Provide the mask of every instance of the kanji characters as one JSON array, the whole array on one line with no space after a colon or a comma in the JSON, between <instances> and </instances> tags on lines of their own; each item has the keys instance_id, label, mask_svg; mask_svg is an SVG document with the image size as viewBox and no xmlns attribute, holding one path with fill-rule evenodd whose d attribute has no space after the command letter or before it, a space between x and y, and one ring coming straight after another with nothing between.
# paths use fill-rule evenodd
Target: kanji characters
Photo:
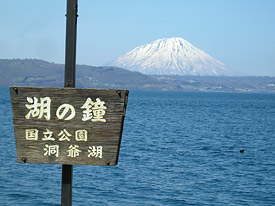
<instances>
[{"instance_id":1,"label":"kanji characters","mask_svg":"<svg viewBox=\"0 0 275 206\"><path fill-rule=\"evenodd\" d=\"M25 107L29 110L27 114L25 116L26 119L35 118L41 119L43 116L48 122L51 118L51 101L50 97L46 97L40 98L40 102L37 97L27 97L27 102L30 104L25 104ZM82 119L82 121L86 121L90 120L93 122L106 122L105 116L107 107L105 106L105 102L100 99L101 98L96 98L96 100L94 103L90 97L88 97L85 102L85 103L79 108L84 109ZM69 104L62 104L57 108L56 113L55 112L57 118L61 120L71 120L75 117L76 113L75 107Z\"/></svg>"},{"instance_id":2,"label":"kanji characters","mask_svg":"<svg viewBox=\"0 0 275 206\"><path fill-rule=\"evenodd\" d=\"M34 141L38 140L39 136L38 137L39 131L38 129L25 129L25 134L26 140L34 140ZM87 141L88 137L88 133L87 130L76 130L75 133L75 140L78 141ZM68 141L72 140L69 138L72 137L72 133L71 135L66 129L62 129L58 134L59 139L57 140L62 141ZM43 131L43 136L41 140L43 141L47 141L52 140L50 141L55 141L54 132L46 128L46 131Z\"/></svg>"},{"instance_id":3,"label":"kanji characters","mask_svg":"<svg viewBox=\"0 0 275 206\"><path fill-rule=\"evenodd\" d=\"M93 102L91 99L92 98L87 98L86 102L84 104L81 108L81 109L85 109L83 112L83 116L82 121L86 121L91 119L93 118L92 109L91 110Z\"/></svg>"},{"instance_id":4,"label":"kanji characters","mask_svg":"<svg viewBox=\"0 0 275 206\"><path fill-rule=\"evenodd\" d=\"M73 136L69 133L68 132L66 129L62 129L64 130L60 130L62 131L57 135L60 136L59 141L70 141L70 138L68 137Z\"/></svg>"},{"instance_id":5,"label":"kanji characters","mask_svg":"<svg viewBox=\"0 0 275 206\"><path fill-rule=\"evenodd\" d=\"M88 152L89 152L88 157L100 158L101 160L102 156L102 152L103 148L102 146L90 146Z\"/></svg>"},{"instance_id":6,"label":"kanji characters","mask_svg":"<svg viewBox=\"0 0 275 206\"><path fill-rule=\"evenodd\" d=\"M26 129L25 132L26 136L26 140L34 140L34 141L38 140L38 132L40 132L36 129Z\"/></svg>"},{"instance_id":7,"label":"kanji characters","mask_svg":"<svg viewBox=\"0 0 275 206\"><path fill-rule=\"evenodd\" d=\"M87 141L87 131L85 130L77 130L75 133L75 140L78 141Z\"/></svg>"},{"instance_id":8,"label":"kanji characters","mask_svg":"<svg viewBox=\"0 0 275 206\"><path fill-rule=\"evenodd\" d=\"M59 157L59 145L50 145L46 144L44 150L44 156L52 156ZM101 146L90 146L88 150L89 154L88 153L88 157L98 158L102 159L102 153L103 147ZM70 157L75 158L79 156L82 151L83 150L80 150L78 145L71 145L67 148L69 149L65 152L67 152L67 156Z\"/></svg>"},{"instance_id":9,"label":"kanji characters","mask_svg":"<svg viewBox=\"0 0 275 206\"><path fill-rule=\"evenodd\" d=\"M104 107L105 102L100 100L99 98L96 98L96 101L93 106L93 112L94 118L91 120L94 122L106 122L106 119L103 118L104 114L105 116L106 111L104 111L108 108L105 106Z\"/></svg>"},{"instance_id":10,"label":"kanji characters","mask_svg":"<svg viewBox=\"0 0 275 206\"><path fill-rule=\"evenodd\" d=\"M89 146L88 149L85 149L83 154L86 155L86 152L88 152L88 157L102 159L103 153L103 147L101 146L96 146L92 145L94 146ZM57 144L53 145L45 144L44 147L44 156L52 156L59 157L60 153L59 149L60 149L59 145ZM83 147L81 148L77 145L71 145L67 148L66 152L68 157L76 158L76 157L80 156L80 153L83 152ZM37 129L27 129L25 130L26 136L26 140L38 141L39 137L39 130ZM87 142L88 140L88 134L87 130L76 130L75 133L75 141L79 142L82 141ZM64 129L59 132L58 136L59 138L59 142L66 141L68 142L72 140L70 138L72 135L65 129ZM43 137L40 139L43 141L55 141L54 132L47 128L43 133ZM64 148L63 144L60 146ZM62 155L62 150L61 153Z\"/></svg>"},{"instance_id":11,"label":"kanji characters","mask_svg":"<svg viewBox=\"0 0 275 206\"><path fill-rule=\"evenodd\" d=\"M55 141L55 139L53 136L52 138L53 132L48 129L46 129L46 132L43 132L44 138L41 139L44 141L50 140Z\"/></svg>"},{"instance_id":12,"label":"kanji characters","mask_svg":"<svg viewBox=\"0 0 275 206\"><path fill-rule=\"evenodd\" d=\"M67 156L75 158L75 157L79 156L79 153L82 152L82 151L78 149L80 147L77 145L72 146L74 145L70 145L69 148L69 150L67 150L68 155Z\"/></svg>"},{"instance_id":13,"label":"kanji characters","mask_svg":"<svg viewBox=\"0 0 275 206\"><path fill-rule=\"evenodd\" d=\"M31 104L25 104L25 105L29 111L25 117L26 119L30 119L32 117L36 117L39 119L41 119L43 116L44 114L45 119L49 121L50 119L50 109L51 99L48 97L40 98L40 103L38 102L38 98L34 97L35 98L27 97L27 102Z\"/></svg>"},{"instance_id":14,"label":"kanji characters","mask_svg":"<svg viewBox=\"0 0 275 206\"><path fill-rule=\"evenodd\" d=\"M103 118L106 112L107 107L103 105L106 103L98 98L96 98L96 102L94 102L90 99L92 98L87 98L86 102L84 104L81 108L81 109L85 109L83 112L83 116L82 121L85 121L90 120L93 122L106 122L106 119Z\"/></svg>"},{"instance_id":15,"label":"kanji characters","mask_svg":"<svg viewBox=\"0 0 275 206\"><path fill-rule=\"evenodd\" d=\"M45 151L44 156L48 156L55 155L57 158L59 155L59 145L47 145L46 143L44 150Z\"/></svg>"},{"instance_id":16,"label":"kanji characters","mask_svg":"<svg viewBox=\"0 0 275 206\"><path fill-rule=\"evenodd\" d=\"M29 110L25 116L26 119L36 118L40 119L45 118L48 122L51 118L51 101L52 101L50 97L43 97L39 98L35 97L27 97L27 104L24 106ZM82 121L101 122L106 122L105 116L107 108L104 101L99 98L95 98L95 103L89 96L85 102L80 108L84 111L82 111ZM103 146L90 146L85 148L86 152L81 149L78 145L71 145L63 152L66 152L68 157L77 158L82 152L86 155L88 150L88 157L102 159L103 153ZM43 131L41 131L41 137L40 137L42 141L56 141L56 137L59 142L66 141L70 143L72 136L66 129L59 130L54 137L54 131L51 131L48 127ZM56 118L60 120L71 120L76 116L76 111L73 105L69 104L62 104L59 106L53 106L58 109L55 110ZM60 153L60 148L58 144L53 145L45 144L43 150L44 156L52 156L59 157ZM39 137L39 130L31 128L29 129L25 129L25 136L26 140L33 141L38 141ZM88 131L84 129L75 130L75 141L79 142L83 141L84 142L88 141Z\"/></svg>"}]
</instances>

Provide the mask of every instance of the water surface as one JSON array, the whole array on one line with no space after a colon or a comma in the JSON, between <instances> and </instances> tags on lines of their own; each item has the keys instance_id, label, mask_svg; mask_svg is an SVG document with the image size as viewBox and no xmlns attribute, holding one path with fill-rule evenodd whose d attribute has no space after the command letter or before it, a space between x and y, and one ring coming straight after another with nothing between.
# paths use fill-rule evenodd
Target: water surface
<instances>
[{"instance_id":1,"label":"water surface","mask_svg":"<svg viewBox=\"0 0 275 206\"><path fill-rule=\"evenodd\" d=\"M119 163L116 167L80 166L74 166L73 189L73 205L117 205L121 206L138 205L225 205L275 205L275 94L206 93L176 92L158 92L130 91L121 147ZM16 164L16 153L8 88L2 87L0 91L0 120L1 124L0 151L0 193L1 205L43 205L47 206L60 205L61 185L61 165ZM239 153L240 149L244 149L244 153Z\"/></svg>"}]
</instances>

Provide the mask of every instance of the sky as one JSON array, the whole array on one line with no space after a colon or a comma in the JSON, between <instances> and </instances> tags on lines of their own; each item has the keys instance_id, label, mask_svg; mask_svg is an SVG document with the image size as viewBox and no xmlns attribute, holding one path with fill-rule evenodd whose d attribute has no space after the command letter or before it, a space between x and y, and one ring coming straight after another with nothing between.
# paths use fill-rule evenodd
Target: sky
<instances>
[{"instance_id":1,"label":"sky","mask_svg":"<svg viewBox=\"0 0 275 206\"><path fill-rule=\"evenodd\" d=\"M161 38L181 37L218 60L240 72L248 75L267 76L275 76L275 0L130 0L78 0L77 47L77 55L76 60L77 64L84 64L94 66L100 66L104 65L138 46L149 43ZM66 0L10 0L1 2L0 13L0 59L27 58L45 60L51 62L65 64L65 52Z\"/></svg>"}]
</instances>

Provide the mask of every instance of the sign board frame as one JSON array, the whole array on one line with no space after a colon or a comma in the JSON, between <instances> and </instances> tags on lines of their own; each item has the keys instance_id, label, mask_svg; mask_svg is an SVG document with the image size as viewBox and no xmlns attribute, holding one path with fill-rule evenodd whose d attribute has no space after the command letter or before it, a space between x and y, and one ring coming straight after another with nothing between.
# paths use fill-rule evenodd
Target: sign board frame
<instances>
[{"instance_id":1,"label":"sign board frame","mask_svg":"<svg viewBox=\"0 0 275 206\"><path fill-rule=\"evenodd\" d=\"M10 92L12 107L17 156L17 162L22 163L55 164L72 165L104 165L115 166L118 162L122 133L129 91L127 90L101 89L57 88L21 87L10 87ZM54 145L58 145L58 149L53 147L49 148Z\"/></svg>"}]
</instances>

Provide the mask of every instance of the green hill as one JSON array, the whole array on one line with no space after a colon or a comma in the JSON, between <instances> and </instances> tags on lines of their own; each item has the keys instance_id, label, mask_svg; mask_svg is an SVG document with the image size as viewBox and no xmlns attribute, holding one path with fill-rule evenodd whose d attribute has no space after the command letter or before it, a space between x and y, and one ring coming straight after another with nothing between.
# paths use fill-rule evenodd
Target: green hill
<instances>
[{"instance_id":1,"label":"green hill","mask_svg":"<svg viewBox=\"0 0 275 206\"><path fill-rule=\"evenodd\" d=\"M142 74L137 72L133 72L117 67L96 67L84 65L76 65L76 87L83 88L98 88L121 89L154 90L190 91L231 92L262 92L275 93L275 77L257 77L245 76L237 77L191 76L151 76ZM52 63L46 61L34 59L0 59L0 86L29 86L52 87L64 87L64 65L60 64Z\"/></svg>"}]
</instances>

